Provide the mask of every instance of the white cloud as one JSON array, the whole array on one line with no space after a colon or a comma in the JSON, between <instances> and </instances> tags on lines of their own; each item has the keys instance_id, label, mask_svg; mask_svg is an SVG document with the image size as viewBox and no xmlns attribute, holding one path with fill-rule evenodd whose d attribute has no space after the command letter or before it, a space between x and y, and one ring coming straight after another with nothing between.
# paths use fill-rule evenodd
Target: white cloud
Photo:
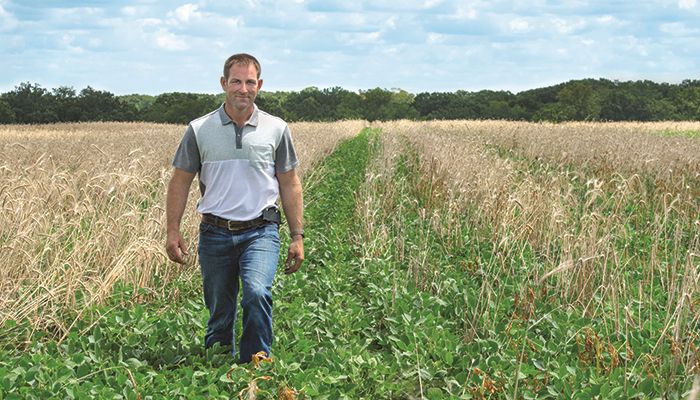
<instances>
[{"instance_id":1,"label":"white cloud","mask_svg":"<svg viewBox=\"0 0 700 400\"><path fill-rule=\"evenodd\" d=\"M69 33L65 33L58 40L62 47L72 53L81 54L85 52L83 48L75 44L76 39L74 35Z\"/></svg>"},{"instance_id":2,"label":"white cloud","mask_svg":"<svg viewBox=\"0 0 700 400\"><path fill-rule=\"evenodd\" d=\"M223 24L229 27L230 28L237 28L241 26L243 22L242 18L240 17L230 17L232 18L227 18L223 19Z\"/></svg>"},{"instance_id":3,"label":"white cloud","mask_svg":"<svg viewBox=\"0 0 700 400\"><path fill-rule=\"evenodd\" d=\"M672 23L666 23L660 25L660 31L666 33L670 35L678 36L682 36L693 35L697 33L699 29L694 29L687 27L684 23L678 22Z\"/></svg>"},{"instance_id":4,"label":"white cloud","mask_svg":"<svg viewBox=\"0 0 700 400\"><path fill-rule=\"evenodd\" d=\"M429 9L434 7L442 3L442 0L426 0L423 4L422 8L423 7L425 9Z\"/></svg>"},{"instance_id":5,"label":"white cloud","mask_svg":"<svg viewBox=\"0 0 700 400\"><path fill-rule=\"evenodd\" d=\"M127 16L133 17L134 16L137 14L137 9L134 7L130 6L126 6L121 9L121 13Z\"/></svg>"},{"instance_id":6,"label":"white cloud","mask_svg":"<svg viewBox=\"0 0 700 400\"><path fill-rule=\"evenodd\" d=\"M399 87L416 93L423 90L496 89L523 90L580 77L680 80L697 76L700 27L696 27L699 0L624 1L614 2L523 0L504 2L441 0L410 0L399 3L392 0L242 0L232 12L231 3L219 0L126 0L119 2L31 1L32 7L18 5L22 0L0 0L0 53L13 57L0 57L0 69L9 88L20 81L46 79L40 83L78 86L100 83L108 90L121 93L138 91L155 94L170 90L215 92L220 62L232 52L247 51L267 61L268 89L341 86L348 88ZM325 63L317 74L302 82L289 78L290 65L306 69L309 58L320 57ZM67 54L54 70L44 73L43 60L56 49ZM167 75L192 77L171 88L171 80L159 78ZM423 77L434 74L436 81L427 86ZM653 70L646 68L649 60L658 61ZM357 75L356 65L362 65L363 77ZM82 8L70 8L77 3L89 5ZM117 68L105 79L108 68ZM81 52L78 58L69 52Z\"/></svg>"},{"instance_id":7,"label":"white cloud","mask_svg":"<svg viewBox=\"0 0 700 400\"><path fill-rule=\"evenodd\" d=\"M202 19L202 14L198 10L199 6L195 4L188 3L181 6L175 9L174 13L169 13L169 15L174 15L176 19L183 23L188 23L192 21Z\"/></svg>"},{"instance_id":8,"label":"white cloud","mask_svg":"<svg viewBox=\"0 0 700 400\"><path fill-rule=\"evenodd\" d=\"M342 42L348 45L357 45L376 44L381 38L381 32L376 31L368 33L358 32L353 32L343 33L339 35Z\"/></svg>"},{"instance_id":9,"label":"white cloud","mask_svg":"<svg viewBox=\"0 0 700 400\"><path fill-rule=\"evenodd\" d=\"M163 24L163 21L159 19L155 18L145 18L138 20L139 24L143 27L155 26L159 26Z\"/></svg>"},{"instance_id":10,"label":"white cloud","mask_svg":"<svg viewBox=\"0 0 700 400\"><path fill-rule=\"evenodd\" d=\"M18 22L14 15L6 10L4 8L2 4L0 4L0 32L9 31L17 27L18 26Z\"/></svg>"},{"instance_id":11,"label":"white cloud","mask_svg":"<svg viewBox=\"0 0 700 400\"><path fill-rule=\"evenodd\" d=\"M95 7L72 7L70 8L54 8L50 9L50 15L52 19L58 22L78 22L83 21L87 18L92 19L100 19L103 17L104 13L102 9Z\"/></svg>"},{"instance_id":12,"label":"white cloud","mask_svg":"<svg viewBox=\"0 0 700 400\"><path fill-rule=\"evenodd\" d=\"M103 40L100 38L89 38L87 44L91 47L99 47L103 45Z\"/></svg>"},{"instance_id":13,"label":"white cloud","mask_svg":"<svg viewBox=\"0 0 700 400\"><path fill-rule=\"evenodd\" d=\"M324 23L326 22L328 18L326 14L322 13L312 12L309 16L309 22L316 24Z\"/></svg>"},{"instance_id":14,"label":"white cloud","mask_svg":"<svg viewBox=\"0 0 700 400\"><path fill-rule=\"evenodd\" d=\"M390 47L382 47L381 51L385 54L391 56L393 56L399 53L399 48L398 48L394 46Z\"/></svg>"},{"instance_id":15,"label":"white cloud","mask_svg":"<svg viewBox=\"0 0 700 400\"><path fill-rule=\"evenodd\" d=\"M456 13L452 14L455 19L463 20L465 19L472 20L476 19L478 15L477 11L473 8L465 8L461 6L460 5L457 9Z\"/></svg>"},{"instance_id":16,"label":"white cloud","mask_svg":"<svg viewBox=\"0 0 700 400\"><path fill-rule=\"evenodd\" d=\"M597 18L596 17L597 22L601 23L602 24L611 24L615 22L616 21L615 17L614 17L610 15L604 15Z\"/></svg>"},{"instance_id":17,"label":"white cloud","mask_svg":"<svg viewBox=\"0 0 700 400\"><path fill-rule=\"evenodd\" d=\"M429 33L427 39L427 43L430 44L436 44L443 43L445 40L445 35L440 34L436 33Z\"/></svg>"},{"instance_id":18,"label":"white cloud","mask_svg":"<svg viewBox=\"0 0 700 400\"><path fill-rule=\"evenodd\" d=\"M552 21L553 25L558 32L562 34L570 34L577 30L584 28L586 24L585 20L581 19L573 21L566 20L561 18L554 18Z\"/></svg>"},{"instance_id":19,"label":"white cloud","mask_svg":"<svg viewBox=\"0 0 700 400\"><path fill-rule=\"evenodd\" d=\"M259 0L245 0L245 1L250 8L255 8L261 5L261 1Z\"/></svg>"},{"instance_id":20,"label":"white cloud","mask_svg":"<svg viewBox=\"0 0 700 400\"><path fill-rule=\"evenodd\" d=\"M643 57L648 57L649 53L647 45L639 39L630 35L623 38L623 45L625 45L626 49Z\"/></svg>"},{"instance_id":21,"label":"white cloud","mask_svg":"<svg viewBox=\"0 0 700 400\"><path fill-rule=\"evenodd\" d=\"M185 40L168 31L165 29L161 29L155 33L155 42L158 47L170 51L178 51L187 50L189 47Z\"/></svg>"},{"instance_id":22,"label":"white cloud","mask_svg":"<svg viewBox=\"0 0 700 400\"><path fill-rule=\"evenodd\" d=\"M695 8L697 1L695 0L679 0L678 3L678 7L682 9L687 9L687 10Z\"/></svg>"},{"instance_id":23,"label":"white cloud","mask_svg":"<svg viewBox=\"0 0 700 400\"><path fill-rule=\"evenodd\" d=\"M349 17L344 20L351 26L359 27L363 27L367 26L367 18L364 14L360 13L353 13L348 15L348 16ZM338 23L337 18L334 22Z\"/></svg>"},{"instance_id":24,"label":"white cloud","mask_svg":"<svg viewBox=\"0 0 700 400\"><path fill-rule=\"evenodd\" d=\"M527 20L526 20L522 18L518 18L511 20L509 26L511 31L518 33L522 33L526 32L530 30L530 25Z\"/></svg>"}]
</instances>

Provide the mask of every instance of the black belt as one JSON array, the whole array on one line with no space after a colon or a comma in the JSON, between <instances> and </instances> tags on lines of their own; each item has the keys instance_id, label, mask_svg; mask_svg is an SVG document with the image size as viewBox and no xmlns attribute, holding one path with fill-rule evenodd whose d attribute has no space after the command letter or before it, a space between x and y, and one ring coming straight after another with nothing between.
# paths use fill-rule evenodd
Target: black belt
<instances>
[{"instance_id":1,"label":"black belt","mask_svg":"<svg viewBox=\"0 0 700 400\"><path fill-rule=\"evenodd\" d=\"M262 216L252 220L246 221L237 221L224 219L211 214L202 214L202 222L228 229L232 231L238 231L252 228L260 226L265 224L269 222L269 221L264 220Z\"/></svg>"}]
</instances>

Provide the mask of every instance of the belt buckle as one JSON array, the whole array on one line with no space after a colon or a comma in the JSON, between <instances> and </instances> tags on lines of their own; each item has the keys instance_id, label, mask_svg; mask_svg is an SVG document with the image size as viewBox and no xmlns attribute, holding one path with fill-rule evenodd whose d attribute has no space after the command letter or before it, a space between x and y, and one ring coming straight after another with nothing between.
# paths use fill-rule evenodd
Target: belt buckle
<instances>
[{"instance_id":1,"label":"belt buckle","mask_svg":"<svg viewBox=\"0 0 700 400\"><path fill-rule=\"evenodd\" d=\"M232 220L228 220L226 221L227 225L227 229L231 231L235 231L238 230L234 223L237 222Z\"/></svg>"}]
</instances>

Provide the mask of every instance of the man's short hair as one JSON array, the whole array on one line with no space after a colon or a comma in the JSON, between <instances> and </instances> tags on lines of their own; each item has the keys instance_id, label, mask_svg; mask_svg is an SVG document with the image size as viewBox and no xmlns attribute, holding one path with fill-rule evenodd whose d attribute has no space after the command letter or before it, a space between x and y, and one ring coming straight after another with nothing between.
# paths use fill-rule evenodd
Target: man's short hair
<instances>
[{"instance_id":1,"label":"man's short hair","mask_svg":"<svg viewBox=\"0 0 700 400\"><path fill-rule=\"evenodd\" d=\"M253 56L249 54L243 53L239 53L231 56L227 59L224 65L223 74L224 77L227 81L229 76L229 71L232 65L236 64L239 65L254 65L257 71L257 78L260 79L261 73L261 68L260 64L257 59Z\"/></svg>"}]
</instances>

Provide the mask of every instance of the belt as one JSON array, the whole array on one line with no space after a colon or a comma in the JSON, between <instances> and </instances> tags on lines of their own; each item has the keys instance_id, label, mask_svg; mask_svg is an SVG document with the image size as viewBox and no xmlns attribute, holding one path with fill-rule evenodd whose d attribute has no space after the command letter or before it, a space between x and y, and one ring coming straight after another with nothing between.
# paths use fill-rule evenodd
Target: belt
<instances>
[{"instance_id":1,"label":"belt","mask_svg":"<svg viewBox=\"0 0 700 400\"><path fill-rule=\"evenodd\" d=\"M262 216L252 220L246 221L237 221L224 219L211 214L202 214L202 222L224 228L226 228L232 231L238 231L260 226L265 224L269 221L265 221Z\"/></svg>"}]
</instances>

